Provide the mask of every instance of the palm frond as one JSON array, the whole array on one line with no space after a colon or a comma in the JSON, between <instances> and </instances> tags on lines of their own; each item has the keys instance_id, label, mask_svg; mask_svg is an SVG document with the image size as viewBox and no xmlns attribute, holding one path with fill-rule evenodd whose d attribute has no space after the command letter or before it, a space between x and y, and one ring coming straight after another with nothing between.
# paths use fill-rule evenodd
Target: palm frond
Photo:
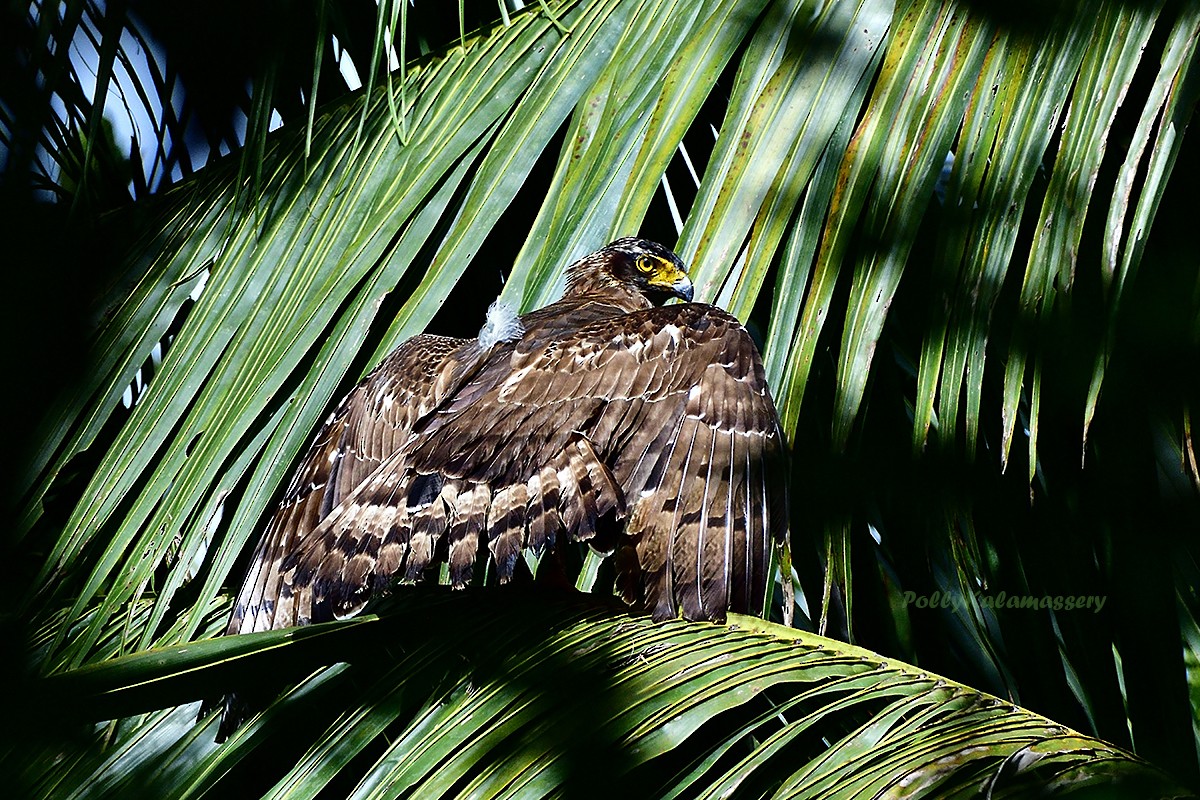
<instances>
[{"instance_id":1,"label":"palm frond","mask_svg":"<svg viewBox=\"0 0 1200 800\"><path fill-rule=\"evenodd\" d=\"M34 796L102 796L132 790L179 798L226 791L251 779L267 797L313 797L330 790L352 797L393 797L414 791L427 796L529 797L588 794L598 785L654 797L776 793L809 797L884 797L1020 796L1034 789L1085 795L1100 788L1148 797L1169 796L1174 787L1161 773L1124 753L978 691L856 647L742 616L725 626L679 622L657 625L577 602L505 592L412 594L388 604L387 616L234 637L145 652L65 673L46 684L58 699L102 715L150 714L119 731L107 755L72 777L85 777L81 785L58 781ZM195 729L186 725L194 703L168 714L152 710L218 688L237 662L259 674L274 674L285 663L295 675L317 670L219 747L211 742L212 717ZM267 775L254 755L269 746L294 754L277 760ZM318 669L331 652L357 663ZM247 777L248 761L260 774Z\"/></svg>"}]
</instances>

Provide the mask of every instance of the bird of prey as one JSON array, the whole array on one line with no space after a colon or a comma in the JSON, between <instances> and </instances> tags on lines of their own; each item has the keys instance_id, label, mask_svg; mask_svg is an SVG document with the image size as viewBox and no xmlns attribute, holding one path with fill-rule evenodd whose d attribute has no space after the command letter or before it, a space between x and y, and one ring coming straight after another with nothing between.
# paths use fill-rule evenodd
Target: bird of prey
<instances>
[{"instance_id":1,"label":"bird of prey","mask_svg":"<svg viewBox=\"0 0 1200 800\"><path fill-rule=\"evenodd\" d=\"M773 542L781 543L787 527L784 443L759 354L749 334L735 318L714 306L692 302L693 288L680 259L661 244L623 237L567 267L563 299L520 317L495 305L476 340L419 334L400 345L336 407L319 432L262 535L232 612L228 634L259 631L353 616L370 598L398 581L415 581L446 561L453 586L467 585L481 560L490 559L500 583L510 580L525 549L542 553L566 542L588 541L598 552L614 554L618 588L629 603L658 619L722 620L728 611L762 614ZM663 306L673 296L686 302Z\"/></svg>"}]
</instances>

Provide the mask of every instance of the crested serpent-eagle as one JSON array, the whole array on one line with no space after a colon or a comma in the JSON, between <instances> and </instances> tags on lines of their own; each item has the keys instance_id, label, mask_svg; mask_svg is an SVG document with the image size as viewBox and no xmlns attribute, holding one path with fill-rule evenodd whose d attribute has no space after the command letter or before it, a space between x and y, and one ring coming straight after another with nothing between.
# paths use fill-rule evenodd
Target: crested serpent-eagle
<instances>
[{"instance_id":1,"label":"crested serpent-eagle","mask_svg":"<svg viewBox=\"0 0 1200 800\"><path fill-rule=\"evenodd\" d=\"M762 614L773 543L782 542L787 528L783 440L759 354L749 334L734 317L711 305L692 302L692 286L677 255L657 243L624 237L568 266L563 299L524 316L493 311L477 340L419 334L400 345L335 408L308 451L260 540L233 610L227 633L245 633L348 617L360 611L369 598L398 580L413 581L444 560L455 587L468 583L480 558L490 558L500 582L509 581L525 548L541 553L563 542L587 541L601 553L615 553L617 587L634 607L659 619L723 620L727 610ZM664 307L671 296L686 302Z\"/></svg>"}]
</instances>

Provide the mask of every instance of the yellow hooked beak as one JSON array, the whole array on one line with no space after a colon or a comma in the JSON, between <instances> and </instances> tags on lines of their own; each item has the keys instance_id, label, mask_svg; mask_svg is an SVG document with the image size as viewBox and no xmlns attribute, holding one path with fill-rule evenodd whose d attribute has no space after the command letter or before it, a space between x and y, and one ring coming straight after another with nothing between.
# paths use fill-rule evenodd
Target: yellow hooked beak
<instances>
[{"instance_id":1,"label":"yellow hooked beak","mask_svg":"<svg viewBox=\"0 0 1200 800\"><path fill-rule=\"evenodd\" d=\"M687 302L692 300L694 293L694 287L687 274L672 263L667 261L660 261L660 267L648 281L649 285L654 288L671 294Z\"/></svg>"}]
</instances>

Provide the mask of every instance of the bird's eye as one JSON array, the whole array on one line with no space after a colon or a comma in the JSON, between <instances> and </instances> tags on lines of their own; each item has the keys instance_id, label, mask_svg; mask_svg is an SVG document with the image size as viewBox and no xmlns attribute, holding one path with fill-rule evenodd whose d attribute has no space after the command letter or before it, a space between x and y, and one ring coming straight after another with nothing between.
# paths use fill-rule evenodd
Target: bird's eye
<instances>
[{"instance_id":1,"label":"bird's eye","mask_svg":"<svg viewBox=\"0 0 1200 800\"><path fill-rule=\"evenodd\" d=\"M655 263L653 259L646 255L639 255L636 260L636 267L642 274L652 274L655 270Z\"/></svg>"}]
</instances>

